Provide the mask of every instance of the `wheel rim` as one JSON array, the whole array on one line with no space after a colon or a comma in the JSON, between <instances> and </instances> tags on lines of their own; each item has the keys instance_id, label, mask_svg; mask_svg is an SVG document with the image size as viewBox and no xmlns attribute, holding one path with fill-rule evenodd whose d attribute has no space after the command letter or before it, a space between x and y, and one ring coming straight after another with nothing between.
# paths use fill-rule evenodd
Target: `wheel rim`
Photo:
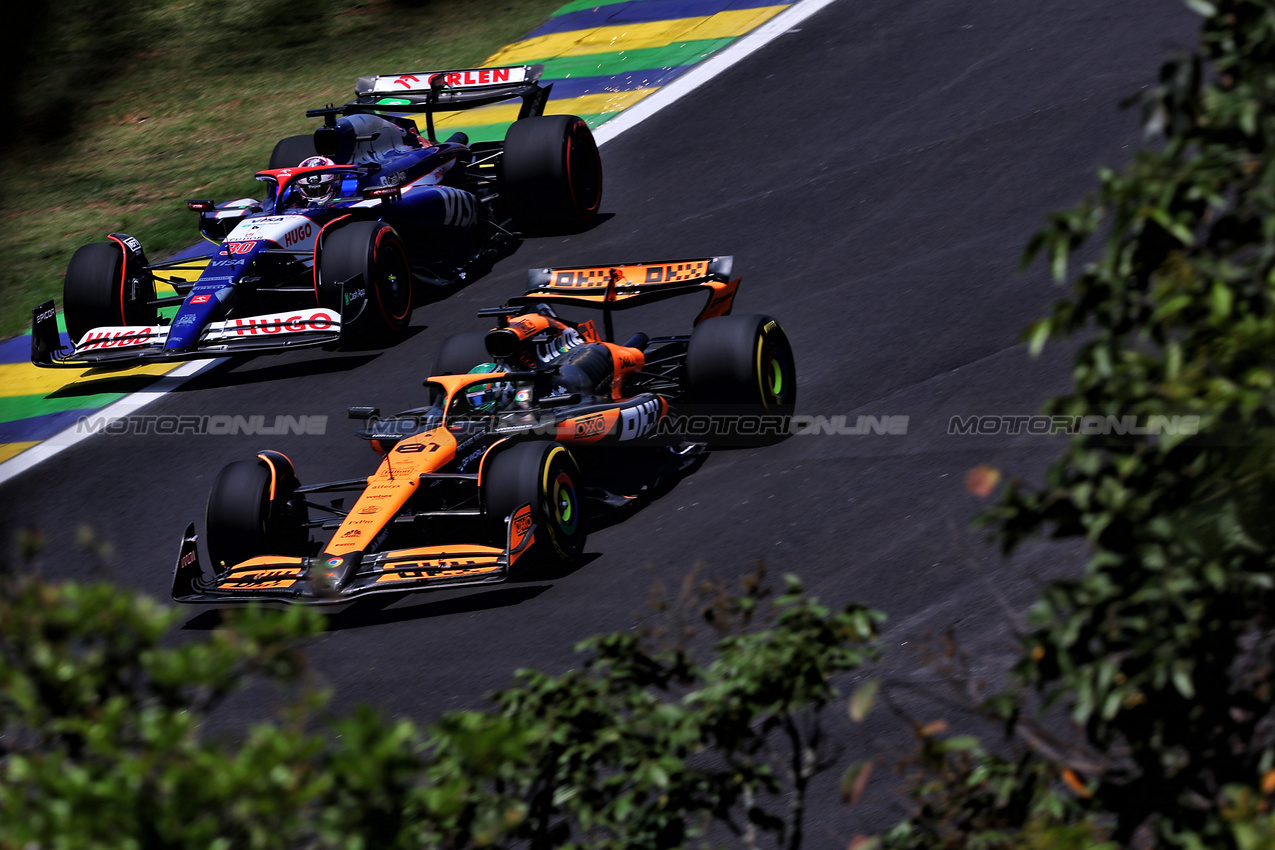
<instances>
[{"instance_id":1,"label":"wheel rim","mask_svg":"<svg viewBox=\"0 0 1275 850\"><path fill-rule=\"evenodd\" d=\"M403 250L396 240L388 239L382 241L378 238L377 251L375 260L376 280L375 292L378 302L386 319L393 324L403 323L411 307L411 277Z\"/></svg>"},{"instance_id":2,"label":"wheel rim","mask_svg":"<svg viewBox=\"0 0 1275 850\"><path fill-rule=\"evenodd\" d=\"M578 506L573 482L568 472L562 471L554 479L551 496L554 521L558 528L568 537L573 536L578 526Z\"/></svg>"},{"instance_id":3,"label":"wheel rim","mask_svg":"<svg viewBox=\"0 0 1275 850\"><path fill-rule=\"evenodd\" d=\"M780 398L784 389L783 370L777 358L772 355L770 362L770 367L769 386L771 396L776 399Z\"/></svg>"},{"instance_id":4,"label":"wheel rim","mask_svg":"<svg viewBox=\"0 0 1275 850\"><path fill-rule=\"evenodd\" d=\"M593 213L600 204L600 176L596 164L597 155L596 146L576 126L568 137L566 150L568 186L574 205L582 212Z\"/></svg>"},{"instance_id":5,"label":"wheel rim","mask_svg":"<svg viewBox=\"0 0 1275 850\"><path fill-rule=\"evenodd\" d=\"M757 375L763 406L768 407L782 406L790 403L793 384L791 377L790 358L784 347L777 345L767 334L758 337L757 366Z\"/></svg>"}]
</instances>

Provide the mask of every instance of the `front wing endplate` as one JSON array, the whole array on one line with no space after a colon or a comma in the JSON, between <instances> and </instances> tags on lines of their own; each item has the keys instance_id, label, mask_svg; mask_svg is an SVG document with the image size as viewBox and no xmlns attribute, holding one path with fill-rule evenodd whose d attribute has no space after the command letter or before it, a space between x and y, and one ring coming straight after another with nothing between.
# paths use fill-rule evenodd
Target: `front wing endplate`
<instances>
[{"instance_id":1,"label":"front wing endplate","mask_svg":"<svg viewBox=\"0 0 1275 850\"><path fill-rule=\"evenodd\" d=\"M507 519L506 547L471 545L431 546L369 554L351 562L350 573L333 586L313 579L325 564L341 560L322 554L311 557L261 556L238 563L208 578L200 565L194 524L187 526L173 575L172 598L181 603L213 604L267 601L307 604L340 604L374 593L415 591L434 588L504 582L511 567L529 548L535 540L530 504L522 506Z\"/></svg>"}]
</instances>

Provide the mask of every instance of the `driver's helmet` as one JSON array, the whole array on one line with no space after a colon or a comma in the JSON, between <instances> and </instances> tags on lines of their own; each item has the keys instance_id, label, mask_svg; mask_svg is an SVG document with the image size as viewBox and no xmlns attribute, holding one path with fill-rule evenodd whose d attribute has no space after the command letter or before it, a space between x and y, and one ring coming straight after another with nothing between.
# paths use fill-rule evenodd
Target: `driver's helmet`
<instances>
[{"instance_id":1,"label":"driver's helmet","mask_svg":"<svg viewBox=\"0 0 1275 850\"><path fill-rule=\"evenodd\" d=\"M472 384L464 389L470 408L476 411L491 413L503 410L514 397L515 391L512 383L503 381ZM469 374L481 374L502 371L498 364L491 362L480 364L472 369Z\"/></svg>"},{"instance_id":2,"label":"driver's helmet","mask_svg":"<svg viewBox=\"0 0 1275 850\"><path fill-rule=\"evenodd\" d=\"M330 173L322 173L299 177L296 182L300 193L310 205L319 205L327 203L335 197L339 184L338 174ZM315 156L305 159L300 163L300 167L305 168L319 166L336 165L334 161L329 158L321 156Z\"/></svg>"}]
</instances>

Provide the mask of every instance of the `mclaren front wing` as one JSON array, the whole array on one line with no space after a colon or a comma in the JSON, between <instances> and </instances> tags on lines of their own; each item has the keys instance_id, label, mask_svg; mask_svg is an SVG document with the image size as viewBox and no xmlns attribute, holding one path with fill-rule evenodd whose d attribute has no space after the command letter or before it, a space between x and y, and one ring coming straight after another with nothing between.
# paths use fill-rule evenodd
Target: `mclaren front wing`
<instances>
[{"instance_id":1,"label":"mclaren front wing","mask_svg":"<svg viewBox=\"0 0 1275 850\"><path fill-rule=\"evenodd\" d=\"M194 524L187 528L174 572L172 594L175 602L213 604L265 601L307 604L340 604L370 594L504 582L511 567L533 544L535 531L530 505L524 505L506 519L506 546L460 545L431 546L372 553L355 552L342 556L320 554L310 557L261 556L238 563L209 579L200 565Z\"/></svg>"}]
</instances>

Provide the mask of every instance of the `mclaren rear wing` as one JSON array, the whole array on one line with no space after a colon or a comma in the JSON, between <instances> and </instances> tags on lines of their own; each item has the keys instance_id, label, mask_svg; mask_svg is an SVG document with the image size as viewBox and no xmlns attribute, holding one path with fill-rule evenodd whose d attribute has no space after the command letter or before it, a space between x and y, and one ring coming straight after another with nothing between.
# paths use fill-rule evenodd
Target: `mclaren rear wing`
<instances>
[{"instance_id":1,"label":"mclaren rear wing","mask_svg":"<svg viewBox=\"0 0 1275 850\"><path fill-rule=\"evenodd\" d=\"M331 557L321 554L310 557L261 556L230 567L208 579L200 565L194 524L187 526L173 575L172 596L177 603L224 604L267 601L300 604L334 605L376 593L415 591L433 588L498 583L507 579L510 568L536 540L530 505L524 505L506 518L506 547L455 545L423 547L375 553L360 557Z\"/></svg>"},{"instance_id":2,"label":"mclaren rear wing","mask_svg":"<svg viewBox=\"0 0 1275 850\"><path fill-rule=\"evenodd\" d=\"M548 303L601 309L608 315L614 309L626 309L697 292L707 293L707 301L695 320L695 325L708 318L729 314L740 279L731 279L733 255L697 259L530 269L524 294L508 300L509 306L524 306L539 303Z\"/></svg>"}]
</instances>

